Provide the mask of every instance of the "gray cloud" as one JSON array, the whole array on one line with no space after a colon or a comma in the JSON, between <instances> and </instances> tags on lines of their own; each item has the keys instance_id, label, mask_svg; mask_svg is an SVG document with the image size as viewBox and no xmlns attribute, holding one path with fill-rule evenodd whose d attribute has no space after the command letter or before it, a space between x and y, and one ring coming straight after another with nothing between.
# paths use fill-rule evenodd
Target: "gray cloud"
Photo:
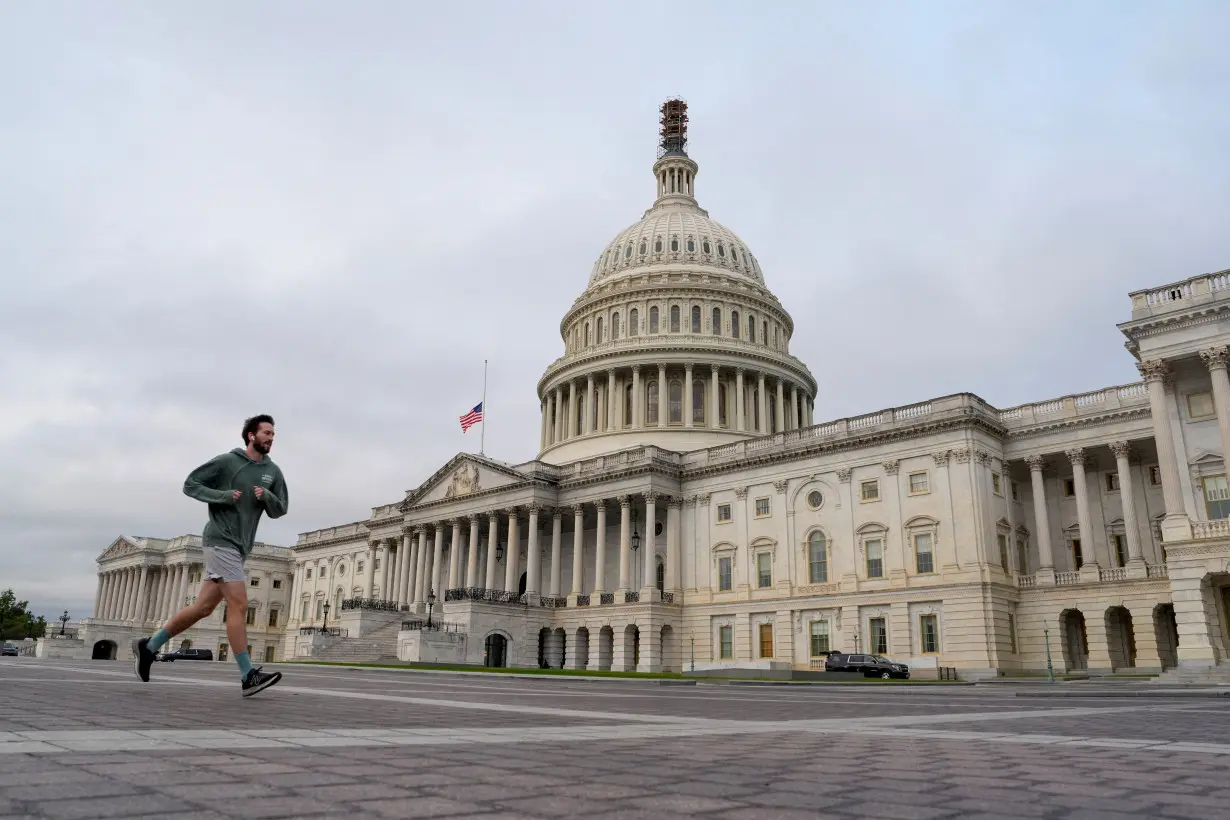
<instances>
[{"instance_id":1,"label":"gray cloud","mask_svg":"<svg viewBox=\"0 0 1230 820\"><path fill-rule=\"evenodd\" d=\"M456 10L373 2L352 6L270 2L178 10L147 2L95 8L45 2L6 9L0 37L0 457L0 580L50 615L64 605L83 615L93 594L93 558L119 533L168 537L200 529L204 510L179 492L185 473L238 440L239 423L252 412L272 412L279 421L278 459L291 483L292 514L262 527L263 540L292 544L298 531L364 518L370 506L395 500L477 437L460 435L456 418L479 399L483 358L490 359L488 453L513 462L533 457L538 433L536 378L562 350L557 327L607 241L649 206L657 103L676 92L690 99L700 202L750 244L797 325L793 348L820 379L819 421L968 389L1003 407L1136 379L1114 324L1128 316L1127 291L1223 267L1230 170L1226 156L1229 14L1222 4L944 4L876 11L810 4L675 3L668 21L650 4L523 4Z\"/></svg>"}]
</instances>

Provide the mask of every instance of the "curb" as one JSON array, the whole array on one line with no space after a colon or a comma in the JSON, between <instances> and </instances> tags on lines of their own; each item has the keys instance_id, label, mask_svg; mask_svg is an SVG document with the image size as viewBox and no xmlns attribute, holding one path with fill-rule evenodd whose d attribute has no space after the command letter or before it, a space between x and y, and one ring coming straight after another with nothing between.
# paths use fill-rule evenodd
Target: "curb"
<instances>
[{"instance_id":1,"label":"curb","mask_svg":"<svg viewBox=\"0 0 1230 820\"><path fill-rule=\"evenodd\" d=\"M1201 690L1193 691L1171 690L1163 690L1154 692L1144 692L1140 691L1120 692L1109 691L1097 692L1086 691L1068 692L1015 692L1014 697L1035 699L1039 698L1062 699L1076 698L1081 699L1111 699L1134 698L1171 699L1214 699L1230 697L1230 691L1217 691Z\"/></svg>"}]
</instances>

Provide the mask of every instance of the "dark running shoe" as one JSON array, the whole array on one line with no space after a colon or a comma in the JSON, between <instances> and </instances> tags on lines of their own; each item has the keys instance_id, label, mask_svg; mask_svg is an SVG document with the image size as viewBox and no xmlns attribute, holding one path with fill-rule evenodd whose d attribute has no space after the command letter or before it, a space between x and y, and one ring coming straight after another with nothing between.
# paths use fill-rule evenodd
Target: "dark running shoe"
<instances>
[{"instance_id":1,"label":"dark running shoe","mask_svg":"<svg viewBox=\"0 0 1230 820\"><path fill-rule=\"evenodd\" d=\"M282 676L280 672L263 673L260 667L253 667L242 683L242 697L249 697L279 682Z\"/></svg>"},{"instance_id":2,"label":"dark running shoe","mask_svg":"<svg viewBox=\"0 0 1230 820\"><path fill-rule=\"evenodd\" d=\"M138 677L144 682L148 682L150 678L150 672L152 664L155 659L155 654L147 648L149 638L141 638L133 641L132 646L134 657L135 670Z\"/></svg>"}]
</instances>

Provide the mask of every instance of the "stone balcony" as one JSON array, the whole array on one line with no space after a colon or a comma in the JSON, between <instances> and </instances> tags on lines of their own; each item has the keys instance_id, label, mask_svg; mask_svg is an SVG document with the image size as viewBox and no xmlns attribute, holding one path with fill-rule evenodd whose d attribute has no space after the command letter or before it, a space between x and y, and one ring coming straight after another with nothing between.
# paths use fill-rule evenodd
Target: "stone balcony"
<instances>
[{"instance_id":1,"label":"stone balcony","mask_svg":"<svg viewBox=\"0 0 1230 820\"><path fill-rule=\"evenodd\" d=\"M1144 319L1178 310L1212 303L1230 298L1230 269L1217 272L1199 275L1188 279L1154 288L1132 292L1130 296L1132 303L1132 320Z\"/></svg>"}]
</instances>

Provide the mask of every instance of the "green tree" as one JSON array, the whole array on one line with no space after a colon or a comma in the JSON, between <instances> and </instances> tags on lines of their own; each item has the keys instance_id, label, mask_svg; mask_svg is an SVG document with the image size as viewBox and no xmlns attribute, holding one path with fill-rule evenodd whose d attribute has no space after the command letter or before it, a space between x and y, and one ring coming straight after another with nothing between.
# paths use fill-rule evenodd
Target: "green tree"
<instances>
[{"instance_id":1,"label":"green tree","mask_svg":"<svg viewBox=\"0 0 1230 820\"><path fill-rule=\"evenodd\" d=\"M12 588L0 592L0 640L11 638L23 638L31 636L31 632L38 628L39 621L43 621L42 627L45 631L45 621L41 618L35 619L28 607L28 601L18 601Z\"/></svg>"}]
</instances>

